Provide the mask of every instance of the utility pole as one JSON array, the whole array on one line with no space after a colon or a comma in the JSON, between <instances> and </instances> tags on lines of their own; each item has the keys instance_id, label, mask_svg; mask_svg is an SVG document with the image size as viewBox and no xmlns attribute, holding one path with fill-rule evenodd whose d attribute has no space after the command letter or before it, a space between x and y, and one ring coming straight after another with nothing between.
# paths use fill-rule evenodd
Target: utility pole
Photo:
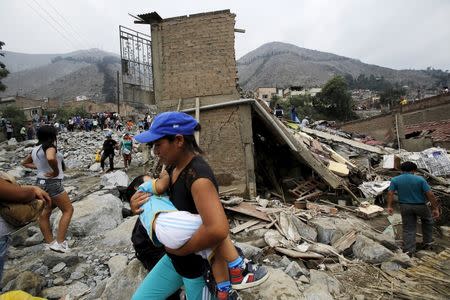
<instances>
[{"instance_id":1,"label":"utility pole","mask_svg":"<svg viewBox=\"0 0 450 300\"><path fill-rule=\"evenodd\" d=\"M120 93L119 76L119 71L117 71L117 112L120 116Z\"/></svg>"}]
</instances>

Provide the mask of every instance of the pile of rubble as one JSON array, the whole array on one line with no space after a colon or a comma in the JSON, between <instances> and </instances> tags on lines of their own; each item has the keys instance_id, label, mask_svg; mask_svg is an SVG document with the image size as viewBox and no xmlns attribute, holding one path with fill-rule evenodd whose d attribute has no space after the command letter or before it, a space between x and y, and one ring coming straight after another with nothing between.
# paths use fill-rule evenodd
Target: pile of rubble
<instances>
[{"instance_id":1,"label":"pile of rubble","mask_svg":"<svg viewBox=\"0 0 450 300\"><path fill-rule=\"evenodd\" d=\"M64 156L64 161L67 168L67 172L69 179L74 172L78 176L85 175L91 175L101 170L100 163L95 162L95 158L96 152L101 150L105 136L104 131L92 131L88 132L82 131L62 132L58 134L57 148ZM31 183L36 174L35 170L28 169L21 166L21 162L27 155L31 154L32 149L36 144L38 140L31 140L19 142L13 139L0 143L0 169L6 171L17 179L22 183ZM138 147L135 147L132 160L132 166L137 166L142 165L144 158ZM119 155L115 155L115 167L119 168L123 168L123 158ZM120 142L122 133L114 131L112 136L115 141ZM110 163L107 159L106 164Z\"/></svg>"}]
</instances>

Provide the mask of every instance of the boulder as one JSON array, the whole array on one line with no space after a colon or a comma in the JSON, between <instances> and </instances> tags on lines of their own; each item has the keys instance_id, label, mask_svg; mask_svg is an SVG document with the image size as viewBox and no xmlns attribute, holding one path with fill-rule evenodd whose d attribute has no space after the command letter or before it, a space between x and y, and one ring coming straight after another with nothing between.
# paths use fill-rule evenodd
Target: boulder
<instances>
[{"instance_id":1,"label":"boulder","mask_svg":"<svg viewBox=\"0 0 450 300\"><path fill-rule=\"evenodd\" d=\"M277 299L288 300L290 299L295 300L304 299L303 295L299 290L295 281L285 273L282 270L269 268L269 278L265 282L258 286L253 288L249 288L244 290L239 291L239 293L243 299L257 299L268 300Z\"/></svg>"},{"instance_id":2,"label":"boulder","mask_svg":"<svg viewBox=\"0 0 450 300\"><path fill-rule=\"evenodd\" d=\"M281 235L277 230L268 230L264 235L264 239L267 245L271 247L286 246L290 244L288 240Z\"/></svg>"},{"instance_id":3,"label":"boulder","mask_svg":"<svg viewBox=\"0 0 450 300\"><path fill-rule=\"evenodd\" d=\"M52 273L57 273L63 270L66 266L67 265L63 262L61 262L59 263L52 268Z\"/></svg>"},{"instance_id":4,"label":"boulder","mask_svg":"<svg viewBox=\"0 0 450 300\"><path fill-rule=\"evenodd\" d=\"M60 263L64 263L69 268L79 263L80 259L76 254L72 253L58 253L51 251L45 251L42 258L43 264L47 266L48 268L52 268L56 266L56 265Z\"/></svg>"},{"instance_id":5,"label":"boulder","mask_svg":"<svg viewBox=\"0 0 450 300\"><path fill-rule=\"evenodd\" d=\"M35 245L40 244L42 243L44 238L41 232L38 232L33 235L25 240L24 243L25 246L31 246Z\"/></svg>"},{"instance_id":6,"label":"boulder","mask_svg":"<svg viewBox=\"0 0 450 300\"><path fill-rule=\"evenodd\" d=\"M100 234L107 230L115 228L122 222L122 203L119 198L111 194L102 195L100 196L95 193L93 193L81 201L74 203L74 211L71 222L69 226L68 232L75 236L80 237ZM53 227L56 231L57 225L62 214L61 214L60 210L56 215L53 221Z\"/></svg>"},{"instance_id":7,"label":"boulder","mask_svg":"<svg viewBox=\"0 0 450 300\"><path fill-rule=\"evenodd\" d=\"M129 182L129 180L128 176L125 172L118 170L120 171L117 171L105 174L101 177L101 180L100 184L106 189L112 189L116 187L117 186L128 186Z\"/></svg>"},{"instance_id":8,"label":"boulder","mask_svg":"<svg viewBox=\"0 0 450 300\"><path fill-rule=\"evenodd\" d=\"M133 259L122 272L118 272L113 275L108 281L104 290L101 296L101 299L107 300L126 299L130 299L147 274L147 270L143 266L137 259Z\"/></svg>"},{"instance_id":9,"label":"boulder","mask_svg":"<svg viewBox=\"0 0 450 300\"><path fill-rule=\"evenodd\" d=\"M253 246L250 245L246 243L242 243L236 242L235 245L240 248L243 252L244 256L249 259L256 261L262 256L263 252L264 251L260 248Z\"/></svg>"},{"instance_id":10,"label":"boulder","mask_svg":"<svg viewBox=\"0 0 450 300\"><path fill-rule=\"evenodd\" d=\"M360 259L366 262L373 263L373 264L380 263L386 261L394 255L394 253L385 247L369 238L361 234L360 233L357 237L352 249L354 254L356 258Z\"/></svg>"},{"instance_id":11,"label":"boulder","mask_svg":"<svg viewBox=\"0 0 450 300\"><path fill-rule=\"evenodd\" d=\"M341 284L337 279L323 271L320 271L312 269L311 271L310 269L310 279L311 285L317 285L321 286L331 294L336 297L340 292L342 288Z\"/></svg>"},{"instance_id":12,"label":"boulder","mask_svg":"<svg viewBox=\"0 0 450 300\"><path fill-rule=\"evenodd\" d=\"M90 288L85 284L81 282L75 282L71 284L64 286L54 286L43 290L42 293L42 297L46 298L50 300L55 299L60 299L65 296L69 295L69 299L78 299L82 296L86 294L90 291Z\"/></svg>"},{"instance_id":13,"label":"boulder","mask_svg":"<svg viewBox=\"0 0 450 300\"><path fill-rule=\"evenodd\" d=\"M21 166L18 166L13 169L6 172L15 178L16 180L23 177L26 173L25 169Z\"/></svg>"},{"instance_id":14,"label":"boulder","mask_svg":"<svg viewBox=\"0 0 450 300\"><path fill-rule=\"evenodd\" d=\"M14 138L12 138L7 141L8 146L14 146L18 144L17 140Z\"/></svg>"},{"instance_id":15,"label":"boulder","mask_svg":"<svg viewBox=\"0 0 450 300\"><path fill-rule=\"evenodd\" d=\"M296 277L302 275L309 275L309 271L300 260L300 263L293 261L286 267L285 272L285 273L292 277Z\"/></svg>"},{"instance_id":16,"label":"boulder","mask_svg":"<svg viewBox=\"0 0 450 300\"><path fill-rule=\"evenodd\" d=\"M120 272L126 267L128 260L127 256L121 255L119 255L111 257L107 264L108 265L110 274L113 275L118 272Z\"/></svg>"},{"instance_id":17,"label":"boulder","mask_svg":"<svg viewBox=\"0 0 450 300\"><path fill-rule=\"evenodd\" d=\"M17 276L10 287L9 290L20 290L24 291L33 295L39 295L42 289L45 285L45 279L39 275L29 271L24 271Z\"/></svg>"},{"instance_id":18,"label":"boulder","mask_svg":"<svg viewBox=\"0 0 450 300\"><path fill-rule=\"evenodd\" d=\"M134 216L129 218L128 218L117 227L104 233L104 238L100 242L101 244L110 247L108 248L115 247L126 247L132 245L131 240L131 235L138 216Z\"/></svg>"},{"instance_id":19,"label":"boulder","mask_svg":"<svg viewBox=\"0 0 450 300\"><path fill-rule=\"evenodd\" d=\"M330 244L331 241L334 233L336 232L337 228L336 224L334 219L323 217L319 217L310 220L309 223L316 228L317 232L317 241L321 243L328 244Z\"/></svg>"},{"instance_id":20,"label":"boulder","mask_svg":"<svg viewBox=\"0 0 450 300\"><path fill-rule=\"evenodd\" d=\"M89 169L90 171L95 172L99 172L101 169L101 164L99 163L95 163L93 164L89 167Z\"/></svg>"},{"instance_id":21,"label":"boulder","mask_svg":"<svg viewBox=\"0 0 450 300\"><path fill-rule=\"evenodd\" d=\"M309 300L331 300L335 299L333 297L327 289L327 288L322 285L318 284L313 284L308 287L308 289L307 287L303 293L304 299Z\"/></svg>"}]
</instances>

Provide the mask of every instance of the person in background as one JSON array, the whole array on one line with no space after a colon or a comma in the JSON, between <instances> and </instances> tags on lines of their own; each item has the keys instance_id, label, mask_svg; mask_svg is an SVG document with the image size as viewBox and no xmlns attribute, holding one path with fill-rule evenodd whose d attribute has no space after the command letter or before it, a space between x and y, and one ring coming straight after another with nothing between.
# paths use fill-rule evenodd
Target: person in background
<instances>
[{"instance_id":1,"label":"person in background","mask_svg":"<svg viewBox=\"0 0 450 300\"><path fill-rule=\"evenodd\" d=\"M35 132L34 127L32 122L29 122L27 126L27 138L28 140L32 140L34 138Z\"/></svg>"},{"instance_id":2,"label":"person in background","mask_svg":"<svg viewBox=\"0 0 450 300\"><path fill-rule=\"evenodd\" d=\"M112 139L112 133L111 131L107 131L105 135L106 135L106 139L103 144L103 146L101 152L102 156L101 157L101 164L102 172L105 172L104 168L104 164L106 159L109 158L109 168L108 172L114 170L114 155L115 157L114 149L118 149L118 145L116 141Z\"/></svg>"},{"instance_id":3,"label":"person in background","mask_svg":"<svg viewBox=\"0 0 450 300\"><path fill-rule=\"evenodd\" d=\"M304 116L306 117L302 120L301 125L301 127L308 127L310 122L309 123L309 118L308 116Z\"/></svg>"},{"instance_id":4,"label":"person in background","mask_svg":"<svg viewBox=\"0 0 450 300\"><path fill-rule=\"evenodd\" d=\"M125 171L127 171L129 166L130 166L132 157L132 153L133 143L131 135L127 132L124 135L120 144L120 151L122 154L124 161L124 165Z\"/></svg>"},{"instance_id":5,"label":"person in background","mask_svg":"<svg viewBox=\"0 0 450 300\"><path fill-rule=\"evenodd\" d=\"M54 251L59 252L69 252L69 248L68 243L65 239L68 227L70 223L73 213L73 207L69 197L63 186L64 170L63 154L57 150L57 134L56 129L52 126L46 125L39 128L37 132L38 145L33 148L32 153L25 158L22 165L28 168L33 168L37 169L37 175L36 184L48 193L52 200L53 205L49 207L45 207L39 219L39 225L46 243L45 246ZM52 229L50 223L50 218L53 208L57 206L61 210L62 215L58 225L58 231L55 240L52 233Z\"/></svg>"},{"instance_id":6,"label":"person in background","mask_svg":"<svg viewBox=\"0 0 450 300\"><path fill-rule=\"evenodd\" d=\"M21 203L27 203L37 199L44 200L46 204L46 206L51 207L51 198L45 191L38 187L34 186L20 186L12 183L4 179L0 178L0 202ZM6 258L6 254L7 248L11 239L10 234L11 232L15 231L16 228L7 223L0 215L0 282L2 277L3 269Z\"/></svg>"},{"instance_id":7,"label":"person in background","mask_svg":"<svg viewBox=\"0 0 450 300\"><path fill-rule=\"evenodd\" d=\"M7 138L8 140L12 138L14 129L13 126L10 121L6 121L6 130Z\"/></svg>"},{"instance_id":8,"label":"person in background","mask_svg":"<svg viewBox=\"0 0 450 300\"><path fill-rule=\"evenodd\" d=\"M20 130L20 132L21 140L24 141L27 139L27 131L25 127L26 126L22 126Z\"/></svg>"},{"instance_id":9,"label":"person in background","mask_svg":"<svg viewBox=\"0 0 450 300\"><path fill-rule=\"evenodd\" d=\"M276 107L274 113L277 118L280 119L283 117L284 113L284 112L280 104L276 104Z\"/></svg>"},{"instance_id":10,"label":"person in background","mask_svg":"<svg viewBox=\"0 0 450 300\"><path fill-rule=\"evenodd\" d=\"M291 111L291 120L296 123L300 123L296 110L296 107L293 105L292 104Z\"/></svg>"},{"instance_id":11,"label":"person in background","mask_svg":"<svg viewBox=\"0 0 450 300\"><path fill-rule=\"evenodd\" d=\"M401 164L401 168L402 174L391 179L390 186L388 190L387 203L387 213L393 215L393 204L395 191L397 192L403 227L403 250L410 256L414 255L416 248L416 238L417 218L421 218L423 241L423 249L427 250L431 250L433 241L432 235L433 227L433 219L438 219L440 214L437 201L426 180L422 177L414 174L417 170L417 165L412 162L408 161ZM426 201L430 201L431 207L431 213Z\"/></svg>"}]
</instances>

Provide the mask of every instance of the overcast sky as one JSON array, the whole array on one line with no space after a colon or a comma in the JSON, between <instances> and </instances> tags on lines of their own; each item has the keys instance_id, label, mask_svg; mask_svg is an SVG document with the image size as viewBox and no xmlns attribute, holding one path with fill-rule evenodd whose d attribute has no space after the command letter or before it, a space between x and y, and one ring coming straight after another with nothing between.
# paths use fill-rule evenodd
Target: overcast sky
<instances>
[{"instance_id":1,"label":"overcast sky","mask_svg":"<svg viewBox=\"0 0 450 300\"><path fill-rule=\"evenodd\" d=\"M422 69L430 66L443 69L450 69L450 0L302 0L292 1L196 0L172 1L166 0L0 0L0 39L6 43L4 50L28 53L64 53L79 49L98 48L115 53L119 53L118 25L123 25L149 33L149 27L145 25L134 25L133 20L127 13L136 14L157 11L162 18L223 9L229 9L236 14L236 28L246 29L246 34L236 33L236 57L238 58L267 42L280 41L294 44L298 46L337 54L358 59L364 62L397 69L411 68Z\"/></svg>"}]
</instances>

